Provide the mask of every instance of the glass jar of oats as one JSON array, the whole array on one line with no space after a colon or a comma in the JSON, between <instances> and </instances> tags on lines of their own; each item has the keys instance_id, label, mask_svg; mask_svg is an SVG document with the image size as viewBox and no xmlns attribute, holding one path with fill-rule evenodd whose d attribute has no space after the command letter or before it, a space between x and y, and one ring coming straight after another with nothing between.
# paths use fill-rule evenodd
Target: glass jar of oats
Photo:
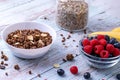
<instances>
[{"instance_id":1,"label":"glass jar of oats","mask_svg":"<svg viewBox=\"0 0 120 80\"><path fill-rule=\"evenodd\" d=\"M58 0L57 3L56 18L56 22L60 28L64 29L62 30L73 31L77 31L84 30L86 27L88 19L88 5L86 1L84 0Z\"/></svg>"}]
</instances>

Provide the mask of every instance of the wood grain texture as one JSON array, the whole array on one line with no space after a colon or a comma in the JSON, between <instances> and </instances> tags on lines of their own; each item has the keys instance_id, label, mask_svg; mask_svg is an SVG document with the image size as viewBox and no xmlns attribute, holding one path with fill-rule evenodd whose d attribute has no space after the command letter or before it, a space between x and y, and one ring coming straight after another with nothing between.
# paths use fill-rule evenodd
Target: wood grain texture
<instances>
[{"instance_id":1,"label":"wood grain texture","mask_svg":"<svg viewBox=\"0 0 120 80\"><path fill-rule=\"evenodd\" d=\"M0 42L0 51L4 51L4 52L9 58L9 60L5 63L9 63L8 68L7 66L5 70L0 70L0 80L46 80L44 79L51 80L84 80L83 76L84 72L88 71L91 72L92 78L92 80L103 80L101 79L110 80L116 80L115 75L120 72L120 62L115 66L109 69L104 70L100 70L92 67L86 64L85 59L84 60L79 52L79 48L75 46L79 45L79 41L83 35L83 31L76 33L71 34L69 32L61 30L56 24L55 21L55 9L56 1L54 0L0 0L0 31L2 31L8 25L18 22L27 21L32 21L45 23L49 25L55 29L57 33L57 39L56 41L46 55L40 58L31 60L26 60L15 57L12 53L4 44L2 40ZM118 26L120 26L120 18L119 14L120 14L119 9L120 5L119 4L120 0L113 1L115 0L91 0L90 2L89 17L89 21L87 29L87 33L93 32L96 31L108 31ZM54 64L56 63L60 64L60 68L63 68L65 71L65 76L61 77L57 75L56 70L58 69L53 68L53 64ZM69 53L71 53L75 55L77 54L80 56L75 57L74 61L70 62L63 62L62 59ZM79 68L79 74L77 75L72 75L69 71L69 67L73 65L77 65ZM62 34L66 37L70 34L71 36L72 37L65 42L65 43L67 47L64 46L62 42L61 43L62 37L59 35ZM15 64L18 64L20 66L20 70L18 71L15 70L14 67ZM28 72L30 71L31 70L33 74L30 75ZM37 74L41 74L41 77L38 77ZM6 71L8 74L8 76L5 75ZM77 40L74 43L73 40ZM47 19L43 18L47 17ZM114 3L116 4L111 4Z\"/></svg>"}]
</instances>

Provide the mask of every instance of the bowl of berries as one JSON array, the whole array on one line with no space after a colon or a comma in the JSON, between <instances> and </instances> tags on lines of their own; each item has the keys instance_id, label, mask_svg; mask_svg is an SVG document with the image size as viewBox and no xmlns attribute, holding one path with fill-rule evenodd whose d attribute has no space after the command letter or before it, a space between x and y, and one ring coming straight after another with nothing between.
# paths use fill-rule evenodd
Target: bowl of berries
<instances>
[{"instance_id":1,"label":"bowl of berries","mask_svg":"<svg viewBox=\"0 0 120 80\"><path fill-rule=\"evenodd\" d=\"M114 38L111 37L107 35L102 35L98 34L100 35L91 35L93 36L89 35L85 35L83 39L82 37L82 40L79 41L79 45L81 54L86 60L87 63L94 67L102 69L104 68L108 68L112 67L117 64L120 60L120 42Z\"/></svg>"}]
</instances>

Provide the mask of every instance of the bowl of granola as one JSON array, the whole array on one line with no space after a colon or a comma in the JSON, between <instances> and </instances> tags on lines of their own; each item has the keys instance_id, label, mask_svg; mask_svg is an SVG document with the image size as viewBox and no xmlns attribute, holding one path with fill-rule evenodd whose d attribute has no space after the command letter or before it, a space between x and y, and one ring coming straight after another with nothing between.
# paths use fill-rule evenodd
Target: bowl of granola
<instances>
[{"instance_id":1,"label":"bowl of granola","mask_svg":"<svg viewBox=\"0 0 120 80\"><path fill-rule=\"evenodd\" d=\"M3 30L2 34L2 38L7 47L12 51L15 56L22 58L30 59L35 58L41 57L41 56L45 55L45 52L46 54L55 40L56 36L56 32L51 27L47 25L42 23L32 22L19 22L21 23L16 23L9 26Z\"/></svg>"}]
</instances>

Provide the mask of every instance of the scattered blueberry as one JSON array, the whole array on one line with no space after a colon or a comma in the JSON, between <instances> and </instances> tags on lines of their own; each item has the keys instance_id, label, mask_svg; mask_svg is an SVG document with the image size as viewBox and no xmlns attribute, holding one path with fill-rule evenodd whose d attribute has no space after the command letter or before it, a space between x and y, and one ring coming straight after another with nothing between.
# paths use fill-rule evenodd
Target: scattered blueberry
<instances>
[{"instance_id":1,"label":"scattered blueberry","mask_svg":"<svg viewBox=\"0 0 120 80\"><path fill-rule=\"evenodd\" d=\"M58 69L57 72L60 76L64 75L65 71L62 69Z\"/></svg>"},{"instance_id":2,"label":"scattered blueberry","mask_svg":"<svg viewBox=\"0 0 120 80\"><path fill-rule=\"evenodd\" d=\"M109 43L110 39L111 38L107 35L105 35L105 38L108 43Z\"/></svg>"},{"instance_id":3,"label":"scattered blueberry","mask_svg":"<svg viewBox=\"0 0 120 80\"><path fill-rule=\"evenodd\" d=\"M111 38L109 42L110 44L114 44L118 42L115 38Z\"/></svg>"},{"instance_id":4,"label":"scattered blueberry","mask_svg":"<svg viewBox=\"0 0 120 80\"><path fill-rule=\"evenodd\" d=\"M115 43L114 46L115 47L120 49L120 43Z\"/></svg>"},{"instance_id":5,"label":"scattered blueberry","mask_svg":"<svg viewBox=\"0 0 120 80\"><path fill-rule=\"evenodd\" d=\"M85 74L84 72L84 77L85 79L89 79L91 76L92 75L88 72L86 72Z\"/></svg>"},{"instance_id":6,"label":"scattered blueberry","mask_svg":"<svg viewBox=\"0 0 120 80\"><path fill-rule=\"evenodd\" d=\"M118 80L120 80L120 74L117 74L116 77Z\"/></svg>"}]
</instances>

